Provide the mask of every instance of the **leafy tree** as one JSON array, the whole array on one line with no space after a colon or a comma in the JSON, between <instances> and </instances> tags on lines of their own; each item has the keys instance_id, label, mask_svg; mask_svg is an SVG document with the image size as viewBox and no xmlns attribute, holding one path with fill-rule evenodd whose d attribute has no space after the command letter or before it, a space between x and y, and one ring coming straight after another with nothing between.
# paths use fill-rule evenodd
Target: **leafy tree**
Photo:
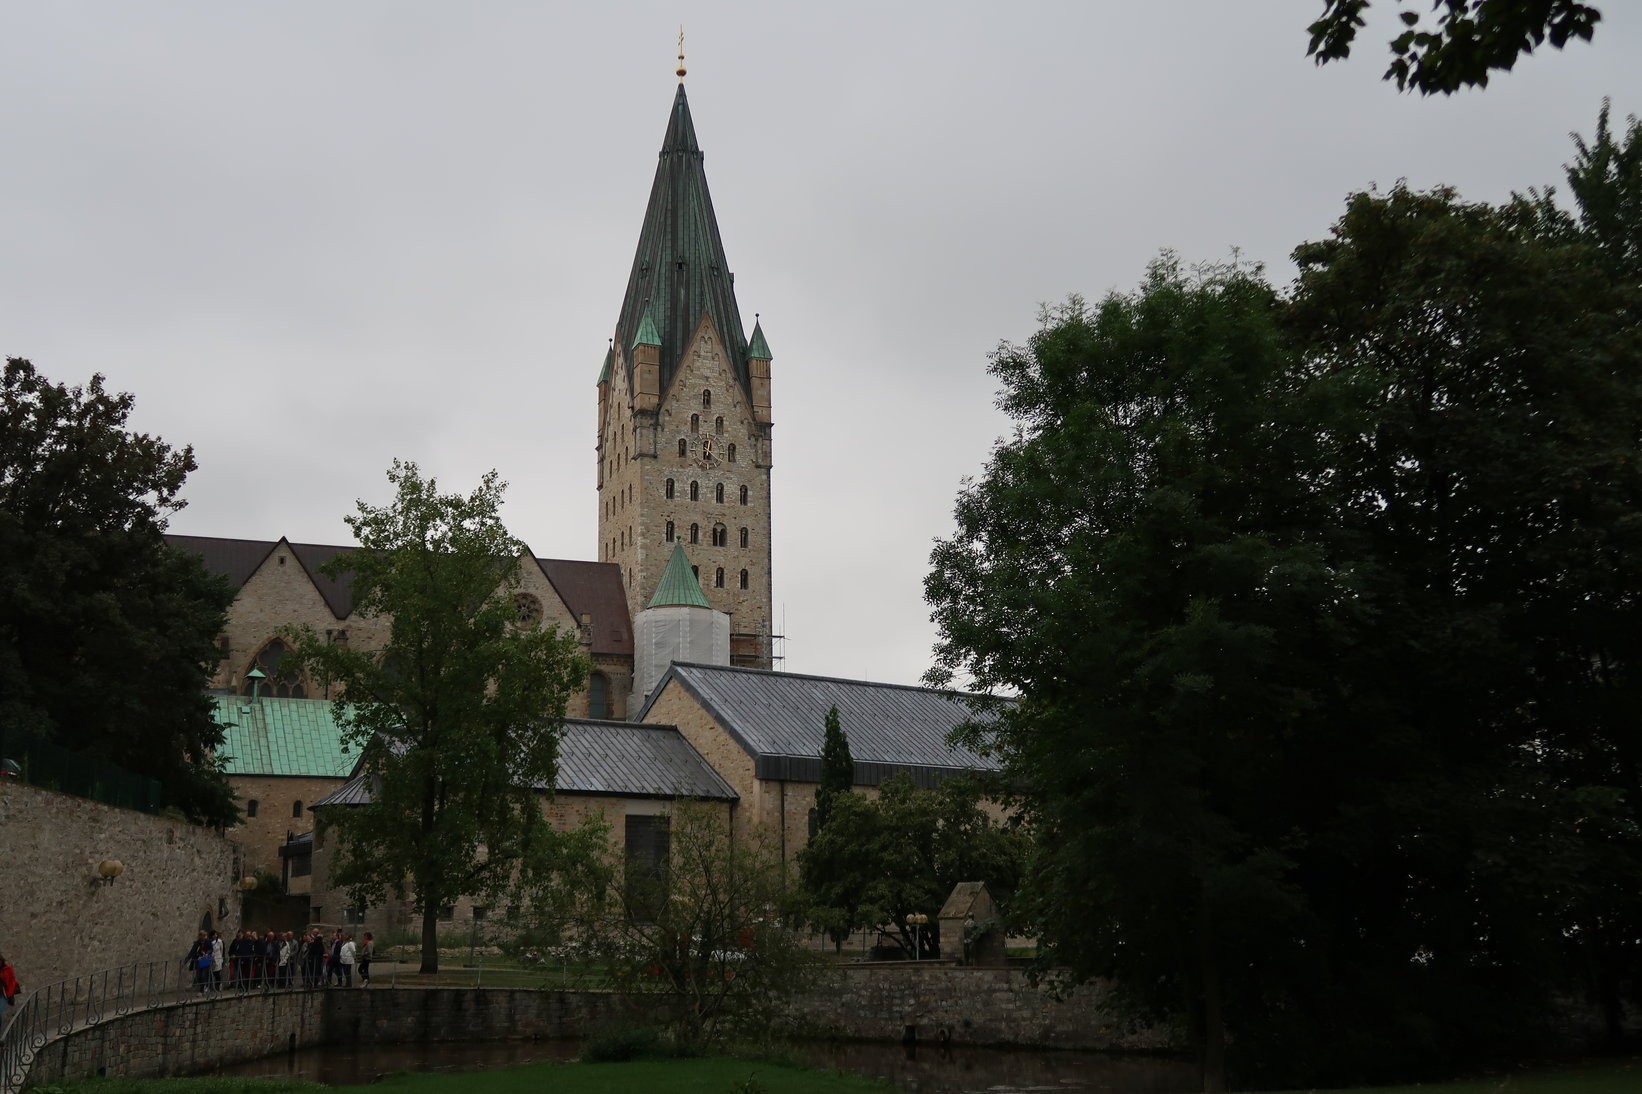
<instances>
[{"instance_id":1,"label":"leafy tree","mask_svg":"<svg viewBox=\"0 0 1642 1094\"><path fill-rule=\"evenodd\" d=\"M1450 94L1464 87L1486 87L1492 71L1509 71L1520 56L1547 42L1559 50L1572 40L1590 40L1601 17L1595 6L1573 0L1431 0L1436 23L1428 23L1417 9L1398 12L1404 28L1390 43L1393 59L1383 78L1396 81L1400 90L1414 88L1422 94ZM1311 37L1308 52L1321 64L1348 57L1371 0L1324 0L1325 13L1308 27ZM1400 0L1403 9L1421 7L1419 0Z\"/></svg>"},{"instance_id":2,"label":"leafy tree","mask_svg":"<svg viewBox=\"0 0 1642 1094\"><path fill-rule=\"evenodd\" d=\"M1616 263L1615 232L1582 213L1559 223L1539 201L1496 208L1403 188L1353 196L1329 238L1296 250L1300 279L1285 299L1249 270L1156 264L1141 289L1090 309L1074 298L1025 346L999 349L1000 404L1022 424L957 501L958 533L937 545L927 589L941 629L938 668L1023 697L968 736L1000 753L1040 844L1023 903L1052 957L1083 977L1111 975L1144 1011L1185 1017L1213 1090L1230 1064L1246 1079L1291 1084L1434 1072L1529 1047L1584 967L1605 967L1589 984L1612 1015L1622 1011L1642 925L1631 879L1642 871L1642 762L1626 712L1635 711L1642 486L1639 287ZM1574 170L1606 161L1601 138ZM1625 170L1603 169L1604 186L1627 187ZM1606 193L1580 206L1623 207Z\"/></svg>"},{"instance_id":3,"label":"leafy tree","mask_svg":"<svg viewBox=\"0 0 1642 1094\"><path fill-rule=\"evenodd\" d=\"M553 786L558 735L566 703L589 672L575 635L519 625L512 596L524 547L503 528L498 513L504 486L492 471L470 495L444 494L414 463L395 461L387 476L397 494L387 506L360 505L348 522L362 549L338 556L322 572L351 578L356 613L391 620L386 648L375 650L329 644L310 629L291 635L293 663L326 683L342 685L334 706L346 739L364 749L363 770L373 779L373 801L334 814L339 837L334 876L361 903L378 903L389 893L412 896L422 916L422 972L438 971L438 910L463 894L495 903L506 891L537 886L561 864L564 842L543 817L540 797Z\"/></svg>"},{"instance_id":4,"label":"leafy tree","mask_svg":"<svg viewBox=\"0 0 1642 1094\"><path fill-rule=\"evenodd\" d=\"M162 538L168 516L185 506L179 492L195 464L191 448L175 450L158 438L127 430L134 396L106 391L99 375L83 387L52 383L23 358L7 360L0 398L0 736L49 741L74 752L98 756L160 781L169 802L197 823L232 824L238 816L231 791L212 758L223 736L205 692L219 654L214 645L233 594L225 582L207 572L199 558L169 549Z\"/></svg>"},{"instance_id":5,"label":"leafy tree","mask_svg":"<svg viewBox=\"0 0 1642 1094\"><path fill-rule=\"evenodd\" d=\"M851 793L854 782L854 767L847 738L841 726L837 706L832 706L825 719L820 778L815 800L817 830L828 823L834 803L839 795Z\"/></svg>"},{"instance_id":6,"label":"leafy tree","mask_svg":"<svg viewBox=\"0 0 1642 1094\"><path fill-rule=\"evenodd\" d=\"M783 923L782 910L787 890L785 866L764 833L733 834L722 810L710 804L679 801L669 816L667 866L659 875L642 862L624 863L613 855L606 860L602 885L581 888L574 933L579 950L607 965L617 988L634 995L665 993L675 1001L673 1032L683 1046L696 1051L733 1041L766 1041L779 1001L805 987L814 958Z\"/></svg>"},{"instance_id":7,"label":"leafy tree","mask_svg":"<svg viewBox=\"0 0 1642 1094\"><path fill-rule=\"evenodd\" d=\"M973 780L952 778L933 790L919 789L904 773L885 781L876 800L860 794L846 794L835 801L833 816L798 854L807 919L830 934L837 946L855 930L874 926L887 933L906 954L940 955L939 933L926 928L916 934L906 917L920 912L934 919L954 886L961 881L984 880L1006 916L1032 846L1022 829L993 825L982 806L981 786Z\"/></svg>"}]
</instances>

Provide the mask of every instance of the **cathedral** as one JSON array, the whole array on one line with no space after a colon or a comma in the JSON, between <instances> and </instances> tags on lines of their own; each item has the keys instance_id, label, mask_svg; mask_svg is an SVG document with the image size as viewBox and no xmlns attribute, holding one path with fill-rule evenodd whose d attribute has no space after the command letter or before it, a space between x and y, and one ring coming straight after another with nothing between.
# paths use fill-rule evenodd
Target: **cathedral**
<instances>
[{"instance_id":1,"label":"cathedral","mask_svg":"<svg viewBox=\"0 0 1642 1094\"><path fill-rule=\"evenodd\" d=\"M664 847L668 803L683 797L718 804L737 827L757 824L777 834L785 857L807 839L826 711L837 705L856 761L856 783L869 790L897 772L928 786L959 772L993 768L994 760L946 744L946 733L969 716L962 696L926 689L778 673L772 607L771 498L772 354L760 323L745 331L706 179L681 68L631 269L597 381L596 485L599 539L596 562L526 557L515 599L521 622L576 633L592 667L585 687L572 699L560 747L559 774L546 807L558 824L597 811L632 856ZM368 801L368 786L343 742L324 691L283 664L285 628L306 625L333 642L378 649L388 635L384 620L355 616L349 582L323 576L319 567L353 547L177 535L172 545L198 554L236 588L213 685L226 738L222 754L247 816L237 834L247 869L280 871L289 892L311 894L314 921L357 922L365 910L341 908L341 896L327 892L309 811Z\"/></svg>"}]
</instances>

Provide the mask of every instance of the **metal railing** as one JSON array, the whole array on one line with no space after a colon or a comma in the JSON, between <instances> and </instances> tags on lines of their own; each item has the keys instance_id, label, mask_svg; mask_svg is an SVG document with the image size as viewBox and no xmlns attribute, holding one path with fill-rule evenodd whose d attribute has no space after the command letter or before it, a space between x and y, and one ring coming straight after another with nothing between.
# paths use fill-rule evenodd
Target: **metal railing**
<instances>
[{"instance_id":1,"label":"metal railing","mask_svg":"<svg viewBox=\"0 0 1642 1094\"><path fill-rule=\"evenodd\" d=\"M9 1094L21 1090L35 1056L49 1041L109 1019L146 1009L184 1004L229 994L245 995L256 992L319 990L325 986L305 976L301 966L264 973L264 963L235 958L221 974L201 973L189 963L175 961L136 963L66 979L34 991L20 992L16 1004L0 1012L0 1093Z\"/></svg>"}]
</instances>

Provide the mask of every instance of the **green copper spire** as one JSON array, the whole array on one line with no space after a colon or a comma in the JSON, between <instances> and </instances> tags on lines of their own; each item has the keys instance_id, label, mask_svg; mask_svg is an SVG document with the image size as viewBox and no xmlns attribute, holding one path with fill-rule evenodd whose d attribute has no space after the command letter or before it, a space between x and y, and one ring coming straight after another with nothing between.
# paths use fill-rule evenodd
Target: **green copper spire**
<instances>
[{"instance_id":1,"label":"green copper spire","mask_svg":"<svg viewBox=\"0 0 1642 1094\"><path fill-rule=\"evenodd\" d=\"M607 353L600 373L596 384L602 385L610 379L613 359L613 349L607 349Z\"/></svg>"},{"instance_id":2,"label":"green copper spire","mask_svg":"<svg viewBox=\"0 0 1642 1094\"><path fill-rule=\"evenodd\" d=\"M696 135L683 83L676 91L617 324L616 336L626 347L641 342L647 319L656 338L646 344L660 347L660 391L668 391L688 343L704 315L710 317L737 379L750 390L746 364L747 342L735 298L733 276L725 254L704 172L703 155Z\"/></svg>"},{"instance_id":3,"label":"green copper spire","mask_svg":"<svg viewBox=\"0 0 1642 1094\"><path fill-rule=\"evenodd\" d=\"M643 315L633 345L662 346L661 338L648 310Z\"/></svg>"},{"instance_id":4,"label":"green copper spire","mask_svg":"<svg viewBox=\"0 0 1642 1094\"><path fill-rule=\"evenodd\" d=\"M675 543L675 548L653 596L647 607L682 606L711 607L704 594L699 582L688 561L681 543Z\"/></svg>"},{"instance_id":5,"label":"green copper spire","mask_svg":"<svg viewBox=\"0 0 1642 1094\"><path fill-rule=\"evenodd\" d=\"M749 359L773 360L773 358L761 328L761 322L755 319L755 328L750 341L747 353Z\"/></svg>"}]
</instances>

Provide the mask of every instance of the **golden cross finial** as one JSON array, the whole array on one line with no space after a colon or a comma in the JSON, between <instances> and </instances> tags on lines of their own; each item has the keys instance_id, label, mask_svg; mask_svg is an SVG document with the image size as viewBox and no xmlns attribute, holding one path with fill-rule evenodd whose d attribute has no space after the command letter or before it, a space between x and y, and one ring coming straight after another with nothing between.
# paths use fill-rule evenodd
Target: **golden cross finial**
<instances>
[{"instance_id":1,"label":"golden cross finial","mask_svg":"<svg viewBox=\"0 0 1642 1094\"><path fill-rule=\"evenodd\" d=\"M684 47L684 30L681 24L679 31L678 38L678 66L676 70L676 74L682 84L686 74Z\"/></svg>"}]
</instances>

